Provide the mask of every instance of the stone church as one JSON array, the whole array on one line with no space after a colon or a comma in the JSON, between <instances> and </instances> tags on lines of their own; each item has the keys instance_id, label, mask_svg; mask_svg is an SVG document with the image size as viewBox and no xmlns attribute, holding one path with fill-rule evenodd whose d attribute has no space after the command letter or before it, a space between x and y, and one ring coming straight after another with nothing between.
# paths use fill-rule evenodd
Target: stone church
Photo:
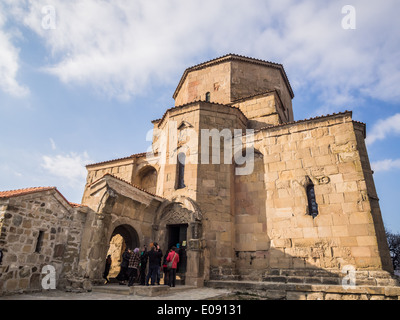
<instances>
[{"instance_id":1,"label":"stone church","mask_svg":"<svg viewBox=\"0 0 400 320\"><path fill-rule=\"evenodd\" d=\"M164 251L179 242L186 250L186 263L179 275L186 285L197 286L255 282L263 283L340 285L346 268L352 268L357 276L357 285L386 288L396 286L379 204L365 143L366 125L353 119L350 111L298 121L294 119L292 101L294 94L286 73L281 64L230 54L186 69L173 95L175 106L165 111L161 118L153 121L153 146L146 152L87 166L87 179L81 205L68 202L56 188L37 188L0 192L0 249L3 253L0 269L0 294L40 289L42 266L49 265L55 266L58 288L82 287L87 288L100 283L111 239L118 234L127 247L135 248L157 242ZM369 291L368 297L377 292L384 296L386 290ZM246 165L251 168L244 174L238 174ZM398 299L400 290L392 294Z\"/></svg>"}]
</instances>

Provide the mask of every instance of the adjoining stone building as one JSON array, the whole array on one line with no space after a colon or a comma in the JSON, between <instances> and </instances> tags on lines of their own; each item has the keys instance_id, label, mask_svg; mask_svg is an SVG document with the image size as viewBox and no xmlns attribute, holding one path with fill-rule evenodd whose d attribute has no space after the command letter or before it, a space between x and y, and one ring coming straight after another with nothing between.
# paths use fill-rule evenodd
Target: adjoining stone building
<instances>
[{"instance_id":1,"label":"adjoining stone building","mask_svg":"<svg viewBox=\"0 0 400 320\"><path fill-rule=\"evenodd\" d=\"M56 189L37 190L27 195L0 193L0 248L4 248L3 272L0 278L0 290L7 292L19 289L34 289L38 269L44 264L56 264L60 287L100 283L111 239L118 233L129 247L139 247L157 241L164 251L175 243L186 244L187 264L180 274L187 285L210 285L217 280L280 281L284 283L311 283L340 284L343 267L352 266L359 276L359 284L374 286L395 285L384 228L365 143L366 125L353 120L350 111L294 122L292 102L294 95L283 65L231 54L186 69L174 94L175 106L167 110L161 119L153 120L154 130L152 152L134 155L87 166L88 174L81 205L72 205L62 197ZM250 163L237 163L237 149L227 156L226 144L238 137L237 130L241 130L239 150L242 159L250 140L255 151ZM44 253L34 253L41 231L47 242ZM238 171L249 165L253 170L238 176ZM218 132L217 140L204 133ZM25 268L28 275L24 278L21 273ZM205 157L204 150L211 153Z\"/></svg>"},{"instance_id":2,"label":"adjoining stone building","mask_svg":"<svg viewBox=\"0 0 400 320\"><path fill-rule=\"evenodd\" d=\"M57 189L53 188L37 188L0 192L0 248L4 256L0 265L0 294L25 291L40 290L42 286L42 270L44 266L50 265L55 268L56 283L61 287L65 286L66 278L72 279L77 272L81 240L87 213L87 208L68 202Z\"/></svg>"}]
</instances>

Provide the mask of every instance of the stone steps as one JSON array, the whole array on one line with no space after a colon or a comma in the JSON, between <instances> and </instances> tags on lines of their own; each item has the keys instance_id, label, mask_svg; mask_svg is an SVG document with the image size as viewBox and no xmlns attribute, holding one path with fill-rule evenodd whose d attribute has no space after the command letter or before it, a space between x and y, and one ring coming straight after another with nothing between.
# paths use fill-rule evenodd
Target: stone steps
<instances>
[{"instance_id":1,"label":"stone steps","mask_svg":"<svg viewBox=\"0 0 400 320\"><path fill-rule=\"evenodd\" d=\"M234 291L239 295L245 295L256 296L261 299L278 300L400 300L400 287L396 286L358 286L347 288L341 285L294 283L270 282L244 281L211 280L206 282L206 286L217 289L230 289Z\"/></svg>"},{"instance_id":2,"label":"stone steps","mask_svg":"<svg viewBox=\"0 0 400 320\"><path fill-rule=\"evenodd\" d=\"M163 285L145 286L141 286L135 285L131 287L125 285L121 285L109 284L108 285L94 286L92 289L93 292L104 293L108 294L129 295L145 296L150 297L160 296L187 290L195 289L197 287L187 286L182 286L178 285L172 288L168 286Z\"/></svg>"},{"instance_id":3,"label":"stone steps","mask_svg":"<svg viewBox=\"0 0 400 320\"><path fill-rule=\"evenodd\" d=\"M295 276L264 276L262 280L264 282L288 283L305 284L335 285L342 285L343 277L337 277L315 276L311 277ZM393 278L385 278L363 277L356 277L356 281L357 285L362 286L394 286L392 287L398 286L398 281Z\"/></svg>"},{"instance_id":4,"label":"stone steps","mask_svg":"<svg viewBox=\"0 0 400 320\"><path fill-rule=\"evenodd\" d=\"M125 285L120 285L108 284L110 285L95 286L92 288L92 292L103 293L112 294L127 295L131 295L131 287L129 287Z\"/></svg>"}]
</instances>

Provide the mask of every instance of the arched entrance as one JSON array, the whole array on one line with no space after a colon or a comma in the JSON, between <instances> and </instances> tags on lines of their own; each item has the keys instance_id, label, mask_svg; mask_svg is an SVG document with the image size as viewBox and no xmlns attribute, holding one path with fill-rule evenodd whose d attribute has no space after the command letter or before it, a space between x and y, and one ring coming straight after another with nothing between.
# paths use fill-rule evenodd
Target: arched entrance
<instances>
[{"instance_id":1,"label":"arched entrance","mask_svg":"<svg viewBox=\"0 0 400 320\"><path fill-rule=\"evenodd\" d=\"M133 250L140 247L140 243L138 234L134 228L130 225L124 224L125 225L120 225L115 228L110 238L109 247L107 254L111 256L112 262L111 267L109 273L109 279L115 278L118 274L120 270L120 265L122 261L122 253L128 248Z\"/></svg>"},{"instance_id":2,"label":"arched entrance","mask_svg":"<svg viewBox=\"0 0 400 320\"><path fill-rule=\"evenodd\" d=\"M80 254L80 273L85 277L97 284L104 283L103 275L105 269L107 253L110 247L110 242L112 238L118 235L122 238L126 246L134 248L143 246L143 244L148 244L154 240L153 233L154 217L157 216L159 209L166 200L162 198L149 193L119 178L110 175L106 175L88 189L89 197L83 201L89 208L88 211L86 225L88 226L84 231Z\"/></svg>"},{"instance_id":3,"label":"arched entrance","mask_svg":"<svg viewBox=\"0 0 400 320\"><path fill-rule=\"evenodd\" d=\"M168 245L167 248L169 249L173 247L176 247L179 254L179 259L180 259L177 270L177 273L182 279L186 273L187 267L187 257L186 255L188 231L188 224L167 224L167 241Z\"/></svg>"},{"instance_id":4,"label":"arched entrance","mask_svg":"<svg viewBox=\"0 0 400 320\"><path fill-rule=\"evenodd\" d=\"M115 235L120 235L124 240L127 247L133 249L140 246L139 239L139 237L136 231L132 226L125 224L126 225L121 225L116 227L113 232L111 236L112 239Z\"/></svg>"},{"instance_id":5,"label":"arched entrance","mask_svg":"<svg viewBox=\"0 0 400 320\"><path fill-rule=\"evenodd\" d=\"M160 207L159 214L154 223L157 227L156 237L155 238L162 247L169 249L179 243L180 247L180 259L182 263L178 267L177 277L184 281L185 285L197 285L202 277L203 272L200 264L200 260L202 255L202 251L200 243L202 236L202 215L196 203L188 197L180 196L173 199L161 209Z\"/></svg>"}]
</instances>

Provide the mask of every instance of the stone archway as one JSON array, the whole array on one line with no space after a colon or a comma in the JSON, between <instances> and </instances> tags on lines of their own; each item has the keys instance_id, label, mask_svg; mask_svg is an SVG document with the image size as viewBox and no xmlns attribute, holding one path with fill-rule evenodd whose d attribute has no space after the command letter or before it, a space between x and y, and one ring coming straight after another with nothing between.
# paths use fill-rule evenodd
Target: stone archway
<instances>
[{"instance_id":1,"label":"stone archway","mask_svg":"<svg viewBox=\"0 0 400 320\"><path fill-rule=\"evenodd\" d=\"M134 177L134 183L141 188L153 194L156 194L157 190L157 185L158 173L156 168L150 165L145 166L139 170L138 174Z\"/></svg>"},{"instance_id":2,"label":"stone archway","mask_svg":"<svg viewBox=\"0 0 400 320\"><path fill-rule=\"evenodd\" d=\"M196 203L192 199L181 196L173 199L160 208L159 213L154 223L157 233L156 237L159 243L165 243L167 238L167 232L168 226L175 225L188 225L188 229L187 240L197 240L201 238L202 213Z\"/></svg>"},{"instance_id":3,"label":"stone archway","mask_svg":"<svg viewBox=\"0 0 400 320\"><path fill-rule=\"evenodd\" d=\"M110 239L111 241L111 238L118 234L123 238L127 247L133 250L134 249L140 247L139 237L137 232L132 226L127 224L123 224L116 227L113 232Z\"/></svg>"},{"instance_id":4,"label":"stone archway","mask_svg":"<svg viewBox=\"0 0 400 320\"><path fill-rule=\"evenodd\" d=\"M133 250L140 247L139 237L137 232L131 225L127 224L121 224L115 228L111 235L108 250L106 254L111 256L112 262L111 267L109 273L109 278L115 278L118 274L120 270L120 265L122 261L122 253L128 248Z\"/></svg>"},{"instance_id":5,"label":"stone archway","mask_svg":"<svg viewBox=\"0 0 400 320\"><path fill-rule=\"evenodd\" d=\"M86 199L85 205L88 205L90 209L87 216L86 225L82 239L82 243L80 252L79 271L82 276L89 279L95 284L103 282L103 275L105 268L107 253L109 249L111 238L116 234L120 234L133 249L143 244L149 243L153 238L152 224L159 208L166 200L142 190L127 182L110 175L106 175L89 189L90 197Z\"/></svg>"},{"instance_id":6,"label":"stone archway","mask_svg":"<svg viewBox=\"0 0 400 320\"><path fill-rule=\"evenodd\" d=\"M181 277L184 277L186 285L202 285L203 281L203 271L200 262L203 252L201 243L202 241L202 215L196 203L192 199L181 196L173 199L160 208L159 213L155 220L154 226L155 230L155 238L160 245L164 248L169 249L171 232L171 228L177 228L181 231L186 227L186 244L185 248L186 266L184 274L180 274Z\"/></svg>"}]
</instances>

